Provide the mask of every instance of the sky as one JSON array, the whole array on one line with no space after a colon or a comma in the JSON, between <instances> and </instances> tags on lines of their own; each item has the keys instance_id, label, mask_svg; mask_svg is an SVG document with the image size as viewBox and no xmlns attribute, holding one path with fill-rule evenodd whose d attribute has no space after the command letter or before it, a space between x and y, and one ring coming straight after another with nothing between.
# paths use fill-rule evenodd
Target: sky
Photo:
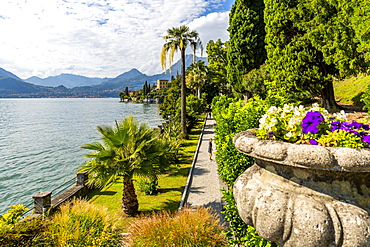
<instances>
[{"instance_id":1,"label":"sky","mask_svg":"<svg viewBox=\"0 0 370 247\"><path fill-rule=\"evenodd\" d=\"M0 67L24 79L34 76L44 78L65 73L80 75L90 77L113 78L133 68L137 69L143 73L149 75L158 74L163 72L160 65L160 53L164 43L164 38L169 28L187 25L190 29L198 32L204 47L203 56L206 56L206 45L210 39L228 41L228 34L227 30L229 13L234 0L46 0L0 0ZM174 62L180 58L177 51Z\"/></svg>"}]
</instances>

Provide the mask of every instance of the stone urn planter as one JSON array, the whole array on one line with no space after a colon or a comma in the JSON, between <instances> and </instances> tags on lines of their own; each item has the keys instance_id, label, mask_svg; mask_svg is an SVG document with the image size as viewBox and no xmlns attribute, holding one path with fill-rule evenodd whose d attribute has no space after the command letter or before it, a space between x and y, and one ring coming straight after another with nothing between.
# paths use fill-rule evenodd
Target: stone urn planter
<instances>
[{"instance_id":1,"label":"stone urn planter","mask_svg":"<svg viewBox=\"0 0 370 247\"><path fill-rule=\"evenodd\" d=\"M254 226L260 236L268 240L276 242L279 246L310 247L343 246L370 246L370 150L339 147L335 148L311 145L301 145L269 140L261 140L256 138L254 132L250 130L238 134L234 139L234 145L240 152L255 158L255 164L244 172L236 181L234 185L234 195L240 216L246 224Z\"/></svg>"}]
</instances>

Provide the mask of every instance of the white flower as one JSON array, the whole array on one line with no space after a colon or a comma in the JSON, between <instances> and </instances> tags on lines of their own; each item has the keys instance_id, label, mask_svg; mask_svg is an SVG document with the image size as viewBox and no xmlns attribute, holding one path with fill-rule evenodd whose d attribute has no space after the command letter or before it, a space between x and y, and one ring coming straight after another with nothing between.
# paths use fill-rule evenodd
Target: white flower
<instances>
[{"instance_id":1,"label":"white flower","mask_svg":"<svg viewBox=\"0 0 370 247\"><path fill-rule=\"evenodd\" d=\"M295 107L285 104L283 108L283 112L287 112L285 113L291 112L294 108Z\"/></svg>"},{"instance_id":2,"label":"white flower","mask_svg":"<svg viewBox=\"0 0 370 247\"><path fill-rule=\"evenodd\" d=\"M271 113L277 113L278 112L278 108L275 106L271 106L268 110L267 112L268 114Z\"/></svg>"},{"instance_id":3,"label":"white flower","mask_svg":"<svg viewBox=\"0 0 370 247\"><path fill-rule=\"evenodd\" d=\"M344 110L342 110L338 113L334 113L333 116L337 119L345 121L347 120L347 113L344 112Z\"/></svg>"},{"instance_id":4,"label":"white flower","mask_svg":"<svg viewBox=\"0 0 370 247\"><path fill-rule=\"evenodd\" d=\"M291 136L292 138L293 134L290 130L287 134L286 132L286 137L290 138Z\"/></svg>"}]
</instances>

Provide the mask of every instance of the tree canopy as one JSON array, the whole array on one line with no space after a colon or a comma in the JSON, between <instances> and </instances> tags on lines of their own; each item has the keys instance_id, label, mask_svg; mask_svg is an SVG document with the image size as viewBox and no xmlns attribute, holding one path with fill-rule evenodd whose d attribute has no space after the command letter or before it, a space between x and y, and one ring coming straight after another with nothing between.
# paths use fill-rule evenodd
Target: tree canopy
<instances>
[{"instance_id":1,"label":"tree canopy","mask_svg":"<svg viewBox=\"0 0 370 247\"><path fill-rule=\"evenodd\" d=\"M228 62L227 73L228 82L232 85L233 89L238 92L243 93L245 89L242 83L242 76L251 70L257 68L265 62L266 58L265 42L264 41L265 37L264 18L263 19L264 4L263 0L250 1L242 0L236 0L233 6L232 6L229 18L229 28L228 28L230 39L229 39L227 55Z\"/></svg>"},{"instance_id":2,"label":"tree canopy","mask_svg":"<svg viewBox=\"0 0 370 247\"><path fill-rule=\"evenodd\" d=\"M227 57L227 42L222 42L220 38L215 43L212 39L207 44L206 48L207 54L207 58L209 70L211 77L211 83L213 90L207 90L207 92L212 91L213 95L211 96L216 96L219 92L227 94L229 90L229 85L227 79L227 66L228 62Z\"/></svg>"},{"instance_id":3,"label":"tree canopy","mask_svg":"<svg viewBox=\"0 0 370 247\"><path fill-rule=\"evenodd\" d=\"M265 14L266 32L267 66L272 78L282 88L289 91L309 91L313 97L320 97L325 108L337 108L334 97L333 80L357 74L365 67L364 55L357 51L358 43L354 42L355 32L351 23L351 15L355 12L352 4L345 0L334 1L328 0L317 0L313 1L301 0L266 0Z\"/></svg>"}]
</instances>

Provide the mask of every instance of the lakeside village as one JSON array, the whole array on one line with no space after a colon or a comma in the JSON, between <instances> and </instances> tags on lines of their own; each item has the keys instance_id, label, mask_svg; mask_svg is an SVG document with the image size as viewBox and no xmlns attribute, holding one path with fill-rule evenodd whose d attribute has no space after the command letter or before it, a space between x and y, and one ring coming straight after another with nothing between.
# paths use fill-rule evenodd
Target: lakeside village
<instances>
[{"instance_id":1,"label":"lakeside village","mask_svg":"<svg viewBox=\"0 0 370 247\"><path fill-rule=\"evenodd\" d=\"M163 103L163 100L166 94L166 89L170 87L171 83L171 81L165 79L161 79L157 80L156 85L151 86L146 80L145 82L142 89L133 91L129 91L128 87L125 88L125 91L124 91L120 93L119 92L120 102L127 102L148 103Z\"/></svg>"}]
</instances>

